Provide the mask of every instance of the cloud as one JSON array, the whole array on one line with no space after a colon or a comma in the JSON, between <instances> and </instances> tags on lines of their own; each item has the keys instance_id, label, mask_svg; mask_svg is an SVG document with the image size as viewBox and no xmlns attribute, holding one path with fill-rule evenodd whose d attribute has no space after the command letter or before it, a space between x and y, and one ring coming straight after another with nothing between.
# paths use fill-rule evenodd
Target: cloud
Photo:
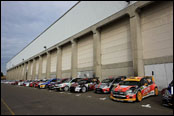
<instances>
[{"instance_id":1,"label":"cloud","mask_svg":"<svg viewBox=\"0 0 174 116\"><path fill-rule=\"evenodd\" d=\"M2 55L1 62L1 70L2 68L4 72L5 71L6 63L15 55L20 51L34 39L42 32L61 16L69 9L75 4L78 2L76 1L26 1L4 1L2 2L1 3L1 51L1 57Z\"/></svg>"}]
</instances>

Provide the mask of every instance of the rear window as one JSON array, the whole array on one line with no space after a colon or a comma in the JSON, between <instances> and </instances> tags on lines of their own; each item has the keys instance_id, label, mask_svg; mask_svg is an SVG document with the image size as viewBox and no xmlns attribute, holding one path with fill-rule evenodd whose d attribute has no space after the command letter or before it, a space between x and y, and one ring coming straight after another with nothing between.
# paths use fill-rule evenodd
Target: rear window
<instances>
[{"instance_id":1,"label":"rear window","mask_svg":"<svg viewBox=\"0 0 174 116\"><path fill-rule=\"evenodd\" d=\"M112 79L105 79L101 82L104 83L110 83L114 80Z\"/></svg>"}]
</instances>

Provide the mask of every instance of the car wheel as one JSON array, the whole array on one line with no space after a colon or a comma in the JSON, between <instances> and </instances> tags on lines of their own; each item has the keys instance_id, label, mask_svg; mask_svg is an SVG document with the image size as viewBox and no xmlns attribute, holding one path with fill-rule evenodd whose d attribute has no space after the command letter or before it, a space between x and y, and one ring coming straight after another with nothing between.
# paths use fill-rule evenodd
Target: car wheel
<instances>
[{"instance_id":1,"label":"car wheel","mask_svg":"<svg viewBox=\"0 0 174 116\"><path fill-rule=\"evenodd\" d=\"M87 90L86 87L82 87L82 90L81 90L84 94Z\"/></svg>"},{"instance_id":2,"label":"car wheel","mask_svg":"<svg viewBox=\"0 0 174 116\"><path fill-rule=\"evenodd\" d=\"M158 88L156 87L154 91L154 96L158 96Z\"/></svg>"},{"instance_id":3,"label":"car wheel","mask_svg":"<svg viewBox=\"0 0 174 116\"><path fill-rule=\"evenodd\" d=\"M142 101L142 95L140 91L138 91L136 95L136 99L138 102Z\"/></svg>"},{"instance_id":4,"label":"car wheel","mask_svg":"<svg viewBox=\"0 0 174 116\"><path fill-rule=\"evenodd\" d=\"M66 93L69 89L69 87L67 85L65 88L64 86L64 91L66 91Z\"/></svg>"},{"instance_id":5,"label":"car wheel","mask_svg":"<svg viewBox=\"0 0 174 116\"><path fill-rule=\"evenodd\" d=\"M46 90L48 87L48 85L45 85Z\"/></svg>"}]
</instances>

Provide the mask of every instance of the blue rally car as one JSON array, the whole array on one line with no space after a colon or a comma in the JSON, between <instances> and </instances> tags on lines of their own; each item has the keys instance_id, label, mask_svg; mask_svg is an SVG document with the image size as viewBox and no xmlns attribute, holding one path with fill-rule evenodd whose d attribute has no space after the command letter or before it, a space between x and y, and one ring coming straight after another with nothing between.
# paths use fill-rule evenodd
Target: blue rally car
<instances>
[{"instance_id":1,"label":"blue rally car","mask_svg":"<svg viewBox=\"0 0 174 116\"><path fill-rule=\"evenodd\" d=\"M56 82L57 80L57 78L54 78L50 79L45 82L39 84L39 88L48 88L48 84L50 84L52 82Z\"/></svg>"}]
</instances>

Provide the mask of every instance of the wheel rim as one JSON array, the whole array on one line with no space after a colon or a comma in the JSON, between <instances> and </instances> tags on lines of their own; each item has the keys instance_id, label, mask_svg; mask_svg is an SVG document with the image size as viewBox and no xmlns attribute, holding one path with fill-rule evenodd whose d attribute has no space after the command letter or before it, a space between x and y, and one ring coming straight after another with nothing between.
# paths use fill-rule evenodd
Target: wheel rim
<instances>
[{"instance_id":1,"label":"wheel rim","mask_svg":"<svg viewBox=\"0 0 174 116\"><path fill-rule=\"evenodd\" d=\"M142 99L142 97L141 92L138 92L138 101L141 101Z\"/></svg>"},{"instance_id":2,"label":"wheel rim","mask_svg":"<svg viewBox=\"0 0 174 116\"><path fill-rule=\"evenodd\" d=\"M67 91L68 91L68 87L65 87L64 90Z\"/></svg>"},{"instance_id":3,"label":"wheel rim","mask_svg":"<svg viewBox=\"0 0 174 116\"><path fill-rule=\"evenodd\" d=\"M159 89L155 88L155 95L158 95L158 90Z\"/></svg>"},{"instance_id":4,"label":"wheel rim","mask_svg":"<svg viewBox=\"0 0 174 116\"><path fill-rule=\"evenodd\" d=\"M86 88L84 86L82 89L82 92L86 92Z\"/></svg>"}]
</instances>

